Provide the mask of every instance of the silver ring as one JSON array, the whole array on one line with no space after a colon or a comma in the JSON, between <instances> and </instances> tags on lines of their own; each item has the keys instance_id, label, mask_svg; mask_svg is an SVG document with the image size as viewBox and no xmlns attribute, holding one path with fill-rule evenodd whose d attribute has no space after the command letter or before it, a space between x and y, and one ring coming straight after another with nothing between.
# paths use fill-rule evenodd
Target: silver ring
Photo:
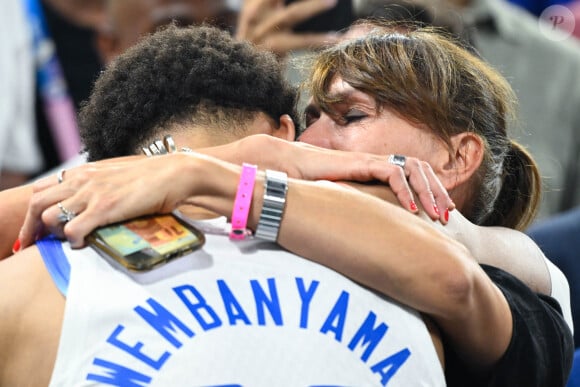
<instances>
[{"instance_id":1,"label":"silver ring","mask_svg":"<svg viewBox=\"0 0 580 387\"><path fill-rule=\"evenodd\" d=\"M391 156L390 154L387 161L392 164L396 165L402 168L403 170L405 167L406 161L406 157L402 155L400 155L392 154Z\"/></svg>"},{"instance_id":2,"label":"silver ring","mask_svg":"<svg viewBox=\"0 0 580 387\"><path fill-rule=\"evenodd\" d=\"M159 150L160 154L166 154L168 153L167 149L164 144L163 141L159 140L156 140L154 143L154 144L157 148Z\"/></svg>"},{"instance_id":3,"label":"silver ring","mask_svg":"<svg viewBox=\"0 0 580 387\"><path fill-rule=\"evenodd\" d=\"M60 185L64 180L64 174L66 170L64 169L60 169L57 174L57 180Z\"/></svg>"},{"instance_id":4,"label":"silver ring","mask_svg":"<svg viewBox=\"0 0 580 387\"><path fill-rule=\"evenodd\" d=\"M61 212L62 213L58 214L57 219L60 223L66 223L70 221L76 217L76 216L75 212L69 210L64 207L61 202L58 202L57 205Z\"/></svg>"},{"instance_id":5,"label":"silver ring","mask_svg":"<svg viewBox=\"0 0 580 387\"><path fill-rule=\"evenodd\" d=\"M149 149L154 156L156 155L160 155L161 153L159 149L158 148L155 143L153 143L149 145Z\"/></svg>"},{"instance_id":6,"label":"silver ring","mask_svg":"<svg viewBox=\"0 0 580 387\"><path fill-rule=\"evenodd\" d=\"M174 153L177 151L175 143L171 135L166 135L164 138L164 143L166 147L166 148L170 153Z\"/></svg>"}]
</instances>

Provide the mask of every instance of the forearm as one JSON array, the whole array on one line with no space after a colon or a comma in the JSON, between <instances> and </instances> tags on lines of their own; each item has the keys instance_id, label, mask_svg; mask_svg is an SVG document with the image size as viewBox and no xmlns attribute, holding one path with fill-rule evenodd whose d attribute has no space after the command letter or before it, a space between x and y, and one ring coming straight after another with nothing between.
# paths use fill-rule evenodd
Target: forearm
<instances>
[{"instance_id":1,"label":"forearm","mask_svg":"<svg viewBox=\"0 0 580 387\"><path fill-rule=\"evenodd\" d=\"M475 225L467 220L461 213L454 211L450 216L449 224L443 226L434 222L434 226L466 246L479 263L497 267L514 275L536 292L551 295L551 282L544 255L540 248L526 235L516 230L499 227L484 227Z\"/></svg>"},{"instance_id":2,"label":"forearm","mask_svg":"<svg viewBox=\"0 0 580 387\"><path fill-rule=\"evenodd\" d=\"M457 244L430 227L422 220L400 208L369 196L347 190L338 190L302 182L294 185L288 194L288 201L279 237L279 243L290 250L340 272L378 291L428 314L442 314L453 313L450 309L463 290L465 278L459 275L455 278L453 273L464 273L466 262L464 254L458 254Z\"/></svg>"},{"instance_id":3,"label":"forearm","mask_svg":"<svg viewBox=\"0 0 580 387\"><path fill-rule=\"evenodd\" d=\"M550 276L546 266L544 254L534 242L524 234L515 230L496 227L481 227L470 222L457 211L452 211L449 216L449 224L444 226L438 222L429 223L447 235L465 245L479 263L491 265L512 273L535 291L546 294L551 294ZM358 171L364 170L376 160L366 155L353 153L347 154L341 152L338 158L332 150L324 150L304 145L300 146L268 136L250 136L240 141L220 147L204 149L202 151L224 160L239 164L244 161L256 164L260 167L287 171L291 177L309 179L315 175L315 179L342 180L349 180L349 176L338 174L355 165ZM390 195L387 199L393 203L397 202L395 195ZM363 173L368 179L372 180L371 174ZM347 217L344 222L349 223L352 218ZM359 176L352 176L353 180L358 180ZM337 169L328 168L329 164ZM257 153L255 149L264 149ZM324 173L319 172L324 169Z\"/></svg>"},{"instance_id":4,"label":"forearm","mask_svg":"<svg viewBox=\"0 0 580 387\"><path fill-rule=\"evenodd\" d=\"M32 194L32 186L26 185L3 191L0 192L0 230L3 230L0 234L0 259L5 258L12 254L12 248L14 243L17 239L20 228L24 220L28 206L29 200Z\"/></svg>"},{"instance_id":5,"label":"forearm","mask_svg":"<svg viewBox=\"0 0 580 387\"><path fill-rule=\"evenodd\" d=\"M433 317L457 351L468 356L471 364L486 367L500 358L509 342L511 331L509 308L502 295L476 263L464 247L439 232L424 221L400 208L356 191L290 179L286 207L281 225L278 242L289 250L335 270L365 285ZM225 215L230 212L238 176L235 171L217 175L214 170L211 175L220 177L208 192L224 191L217 197L207 195L195 199L196 203ZM255 228L260 215L263 190L263 173L258 173L248 226Z\"/></svg>"},{"instance_id":6,"label":"forearm","mask_svg":"<svg viewBox=\"0 0 580 387\"><path fill-rule=\"evenodd\" d=\"M278 242L284 247L293 252L332 268L383 293L426 313L448 315L457 303L449 301L463 292L462 274L476 265L462 246L429 226L422 220L396 206L362 193L330 185L290 179L286 207L281 225ZM206 186L203 192L195 192L191 202L226 216L230 215L240 170L229 166L218 166L221 170L205 168L197 173ZM260 215L262 204L264 173L259 171L256 180L248 226L255 229Z\"/></svg>"}]
</instances>

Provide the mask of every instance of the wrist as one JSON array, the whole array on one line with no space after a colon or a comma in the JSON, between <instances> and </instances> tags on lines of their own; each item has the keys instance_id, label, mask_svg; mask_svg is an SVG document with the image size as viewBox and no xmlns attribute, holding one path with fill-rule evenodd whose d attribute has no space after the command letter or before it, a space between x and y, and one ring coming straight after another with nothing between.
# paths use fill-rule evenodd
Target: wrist
<instances>
[{"instance_id":1,"label":"wrist","mask_svg":"<svg viewBox=\"0 0 580 387\"><path fill-rule=\"evenodd\" d=\"M222 216L230 217L242 168L240 166L225 162L206 155L192 153L186 155L191 159L181 164L180 168L182 172L181 180L189 185L189 197L186 203L204 208Z\"/></svg>"},{"instance_id":2,"label":"wrist","mask_svg":"<svg viewBox=\"0 0 580 387\"><path fill-rule=\"evenodd\" d=\"M263 239L272 242L277 242L279 232L286 205L286 201L288 188L288 179L286 173L277 171L267 170L265 179L264 192L262 203L262 207L255 234L255 238Z\"/></svg>"},{"instance_id":3,"label":"wrist","mask_svg":"<svg viewBox=\"0 0 580 387\"><path fill-rule=\"evenodd\" d=\"M242 166L239 183L237 189L232 210L230 239L241 240L249 233L246 227L252 201L257 169L256 165L244 163Z\"/></svg>"}]
</instances>

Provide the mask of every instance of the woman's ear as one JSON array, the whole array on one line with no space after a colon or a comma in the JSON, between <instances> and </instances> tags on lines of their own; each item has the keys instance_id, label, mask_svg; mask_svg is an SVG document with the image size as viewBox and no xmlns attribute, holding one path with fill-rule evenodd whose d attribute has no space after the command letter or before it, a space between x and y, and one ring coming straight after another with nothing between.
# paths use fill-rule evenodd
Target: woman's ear
<instances>
[{"instance_id":1,"label":"woman's ear","mask_svg":"<svg viewBox=\"0 0 580 387\"><path fill-rule=\"evenodd\" d=\"M289 115L285 114L280 116L279 123L279 127L273 131L272 136L283 139L289 141L295 141L296 131L294 123L292 119Z\"/></svg>"},{"instance_id":2,"label":"woman's ear","mask_svg":"<svg viewBox=\"0 0 580 387\"><path fill-rule=\"evenodd\" d=\"M451 151L448 155L448 160L438 172L444 186L449 190L453 189L464 184L469 181L479 168L483 160L485 148L484 142L477 134L470 132L464 132L451 137Z\"/></svg>"}]
</instances>

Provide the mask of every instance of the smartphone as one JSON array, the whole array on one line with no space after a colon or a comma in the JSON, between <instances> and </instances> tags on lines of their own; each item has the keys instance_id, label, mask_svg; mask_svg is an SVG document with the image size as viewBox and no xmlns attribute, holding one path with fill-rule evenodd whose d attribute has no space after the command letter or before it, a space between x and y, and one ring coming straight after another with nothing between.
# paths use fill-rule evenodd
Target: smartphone
<instances>
[{"instance_id":1,"label":"smartphone","mask_svg":"<svg viewBox=\"0 0 580 387\"><path fill-rule=\"evenodd\" d=\"M95 229L87 238L88 244L100 253L110 257L129 270L138 271L148 271L177 258L181 257L202 247L205 242L205 238L203 233L172 214L145 216Z\"/></svg>"}]
</instances>

